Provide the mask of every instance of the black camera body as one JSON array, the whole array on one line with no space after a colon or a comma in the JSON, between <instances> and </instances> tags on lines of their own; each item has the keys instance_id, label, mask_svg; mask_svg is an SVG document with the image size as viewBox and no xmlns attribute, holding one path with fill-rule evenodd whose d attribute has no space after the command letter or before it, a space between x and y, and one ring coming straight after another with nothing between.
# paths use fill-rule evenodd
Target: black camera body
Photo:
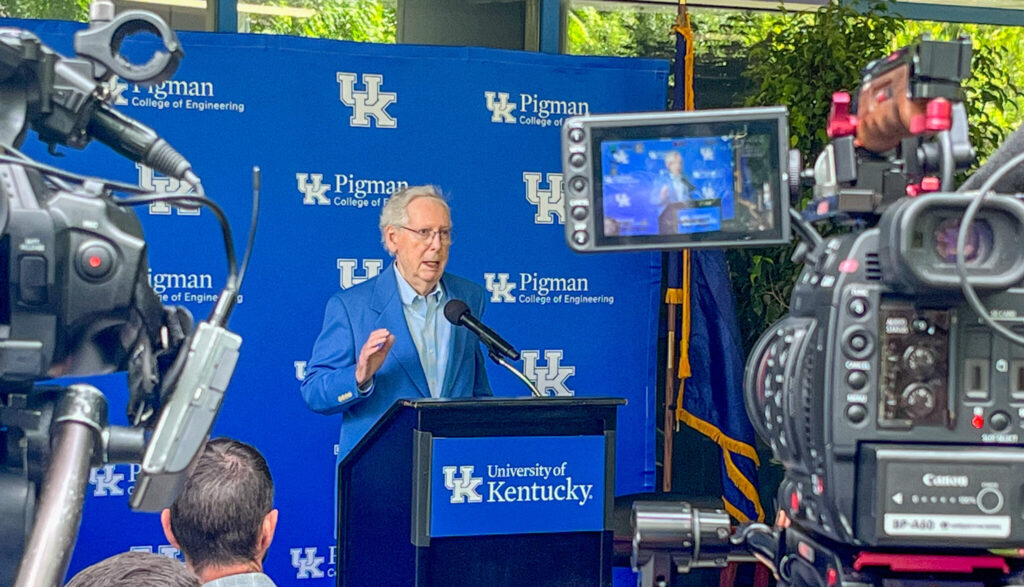
<instances>
[{"instance_id":1,"label":"black camera body","mask_svg":"<svg viewBox=\"0 0 1024 587\"><path fill-rule=\"evenodd\" d=\"M819 247L816 262L804 269L794 288L789 315L772 326L757 343L746 365L745 390L749 418L786 469L778 501L794 523L822 536L850 545L929 547L960 545L981 548L1016 546L1024 539L1024 521L1018 516L1024 495L1024 349L994 334L964 302L955 270L955 231L971 197L957 194L933 194L902 200L886 210L876 228L827 240ZM1024 204L1011 195L989 197L972 227L967 258L970 283L983 291L993 317L1024 316L1024 290L1018 287L1024 271Z\"/></svg>"},{"instance_id":2,"label":"black camera body","mask_svg":"<svg viewBox=\"0 0 1024 587\"><path fill-rule=\"evenodd\" d=\"M117 206L99 194L89 194L77 185L73 191L49 187L36 170L16 165L0 165L0 203L4 225L0 231L0 281L6 285L6 303L0 305L1 348L0 380L7 387L51 377L104 373L125 365L128 340L121 328L131 321L131 311L139 306L138 299L145 295L153 296L146 305L159 304L147 286L146 244L138 218L132 210Z\"/></svg>"},{"instance_id":3,"label":"black camera body","mask_svg":"<svg viewBox=\"0 0 1024 587\"><path fill-rule=\"evenodd\" d=\"M810 168L804 168L797 153L748 148L752 145L787 145L789 140L751 142L753 121L765 115L757 109L672 113L659 116L621 115L567 120L563 137L563 168L568 184L566 236L577 251L668 249L763 244L767 228L790 228L801 237L791 259L805 265L793 287L788 314L766 330L747 357L743 399L750 422L784 468L774 523L746 522L734 528L726 511L701 511L684 502L634 502L633 566L645 587L675 573L754 558L772 567L781 585L815 586L1021 584L1020 544L1024 543L1024 302L1024 129L1019 129L955 192L955 175L974 163L962 83L970 74L972 44L966 37L946 43L925 38L867 66L856 94L834 93L827 126L829 142ZM689 170L703 170L700 159L718 160L713 148L686 159L688 142L717 140L734 146L725 173L734 186L711 185L710 193L683 189L675 233L648 237L638 222L602 226L600 213L632 219L618 212L650 192L633 162L636 153L669 164L668 150L681 150ZM721 223L693 237L682 213L709 199L721 207ZM813 184L813 196L800 213L785 203L799 201L801 183ZM811 223L826 220L847 232L824 239ZM787 208L788 223L765 212Z\"/></svg>"},{"instance_id":4,"label":"black camera body","mask_svg":"<svg viewBox=\"0 0 1024 587\"><path fill-rule=\"evenodd\" d=\"M238 269L229 225L222 209L206 196L189 162L151 128L117 111L107 83L113 74L130 83L155 84L171 77L183 53L174 32L158 16L137 10L116 13L110 0L96 0L90 7L90 27L75 34L75 58L62 57L28 31L0 28L0 233L0 441L0 562L0 584L51 585L62 581L77 534L90 467L110 463L142 463L131 506L156 512L171 505L210 433L237 360L241 338L226 329L244 273ZM210 317L193 330L191 314L184 308L164 306L149 282L146 241L138 218L131 207L155 202L211 209L221 225L228 265L226 284ZM32 129L55 155L58 145L81 149L94 139L137 163L190 186L189 193L155 194L133 185L74 174L32 160L16 149ZM129 396L126 411L131 426L109 425L106 396L93 385L43 386L36 382L55 377L94 375L120 370L127 371ZM124 40L147 32L161 40L146 63L137 64L121 53ZM145 38L138 47L154 47Z\"/></svg>"}]
</instances>

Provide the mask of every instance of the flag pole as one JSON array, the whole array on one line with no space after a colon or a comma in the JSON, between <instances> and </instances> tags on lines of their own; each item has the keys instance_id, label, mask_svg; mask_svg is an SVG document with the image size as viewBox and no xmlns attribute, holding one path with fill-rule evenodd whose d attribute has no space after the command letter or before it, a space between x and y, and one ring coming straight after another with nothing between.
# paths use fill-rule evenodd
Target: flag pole
<instances>
[{"instance_id":1,"label":"flag pole","mask_svg":"<svg viewBox=\"0 0 1024 587\"><path fill-rule=\"evenodd\" d=\"M680 274L679 287L667 287L665 300L667 306L668 341L666 358L665 401L664 409L663 476L662 491L669 494L672 490L674 435L680 420L677 413L685 379L690 377L689 352L689 283L690 251L683 251L679 256L669 255L669 279L673 281L675 275ZM677 9L677 18L671 30L675 36L677 49L673 68L675 83L673 110L694 110L693 85L693 36L685 0L680 0ZM676 332L677 312L681 314L682 320L678 352L676 348ZM679 356L677 369L677 351Z\"/></svg>"}]
</instances>

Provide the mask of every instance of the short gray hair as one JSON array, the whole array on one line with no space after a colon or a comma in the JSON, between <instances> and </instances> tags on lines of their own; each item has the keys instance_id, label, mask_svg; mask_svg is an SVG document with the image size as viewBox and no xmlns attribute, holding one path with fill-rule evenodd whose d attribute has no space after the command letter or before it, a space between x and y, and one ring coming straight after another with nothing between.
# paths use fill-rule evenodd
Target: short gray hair
<instances>
[{"instance_id":1,"label":"short gray hair","mask_svg":"<svg viewBox=\"0 0 1024 587\"><path fill-rule=\"evenodd\" d=\"M125 552L103 560L84 569L78 573L67 583L67 587L135 587L141 585L156 587L200 587L199 580L184 564L173 558L150 552Z\"/></svg>"},{"instance_id":2,"label":"short gray hair","mask_svg":"<svg viewBox=\"0 0 1024 587\"><path fill-rule=\"evenodd\" d=\"M207 568L254 561L264 518L273 508L273 481L266 461L257 449L243 442L223 437L209 441L179 495L170 508L170 521L171 529L186 559L198 574Z\"/></svg>"},{"instance_id":3,"label":"short gray hair","mask_svg":"<svg viewBox=\"0 0 1024 587\"><path fill-rule=\"evenodd\" d=\"M442 205L447 213L451 216L450 207L438 188L433 185L419 185L405 188L391 195L382 208L379 221L382 245L393 255L387 248L386 235L386 227L391 226L405 226L409 221L407 209L410 203L417 199L425 197L434 199Z\"/></svg>"}]
</instances>

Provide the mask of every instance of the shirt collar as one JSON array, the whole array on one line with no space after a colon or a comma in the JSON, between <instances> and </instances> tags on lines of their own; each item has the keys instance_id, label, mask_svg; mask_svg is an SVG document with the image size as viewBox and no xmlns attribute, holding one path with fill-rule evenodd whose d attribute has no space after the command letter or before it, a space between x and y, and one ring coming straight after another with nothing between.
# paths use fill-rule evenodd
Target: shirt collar
<instances>
[{"instance_id":1,"label":"shirt collar","mask_svg":"<svg viewBox=\"0 0 1024 587\"><path fill-rule=\"evenodd\" d=\"M440 281L435 286L425 297L418 294L402 275L396 264L394 272L396 276L399 293L403 305L410 306L413 304L417 297L426 298L431 298L436 302L440 303L444 298L444 290Z\"/></svg>"}]
</instances>

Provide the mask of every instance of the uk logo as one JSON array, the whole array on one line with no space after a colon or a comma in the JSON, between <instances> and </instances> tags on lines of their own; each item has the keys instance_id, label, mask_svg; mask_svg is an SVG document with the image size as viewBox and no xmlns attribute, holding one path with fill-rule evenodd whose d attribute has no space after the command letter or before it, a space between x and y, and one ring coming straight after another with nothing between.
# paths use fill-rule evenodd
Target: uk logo
<instances>
[{"instance_id":1,"label":"uk logo","mask_svg":"<svg viewBox=\"0 0 1024 587\"><path fill-rule=\"evenodd\" d=\"M703 161L713 161L715 158L715 153L713 148L708 146L704 146L700 148L700 153Z\"/></svg>"},{"instance_id":2,"label":"uk logo","mask_svg":"<svg viewBox=\"0 0 1024 587\"><path fill-rule=\"evenodd\" d=\"M445 488L451 491L450 503L454 504L471 503L478 503L483 501L482 496L477 492L476 488L482 484L483 480L481 477L473 477L474 469L474 465L457 467L455 466L446 466L442 468L444 478ZM460 473L461 477L456 477L456 470Z\"/></svg>"},{"instance_id":3,"label":"uk logo","mask_svg":"<svg viewBox=\"0 0 1024 587\"><path fill-rule=\"evenodd\" d=\"M491 112L491 121L497 123L516 124L516 119L511 113L517 108L517 104L509 101L509 93L505 92L484 91L486 108Z\"/></svg>"},{"instance_id":4,"label":"uk logo","mask_svg":"<svg viewBox=\"0 0 1024 587\"><path fill-rule=\"evenodd\" d=\"M486 290L491 293L490 301L493 303L514 303L516 300L511 292L518 286L513 282L509 282L509 273L484 273L485 285Z\"/></svg>"},{"instance_id":5,"label":"uk logo","mask_svg":"<svg viewBox=\"0 0 1024 587\"><path fill-rule=\"evenodd\" d=\"M325 196L325 193L330 190L330 184L323 184L323 174L316 173L312 174L304 173L296 173L296 182L298 191L303 194L303 205L331 205L331 200Z\"/></svg>"},{"instance_id":6,"label":"uk logo","mask_svg":"<svg viewBox=\"0 0 1024 587\"><path fill-rule=\"evenodd\" d=\"M534 219L535 224L553 224L556 216L558 224L564 224L562 183L563 175L559 173L546 173L548 188L541 188L542 174L534 172L523 172L523 179L526 185L526 200L537 207Z\"/></svg>"},{"instance_id":7,"label":"uk logo","mask_svg":"<svg viewBox=\"0 0 1024 587\"><path fill-rule=\"evenodd\" d=\"M139 187L156 194L195 194L194 188L178 179L167 177L157 173L151 168L136 162L135 166L139 173ZM184 207L172 206L165 202L157 202L149 204L149 215L172 215L172 207L178 215L187 216L198 216L200 212L200 207Z\"/></svg>"},{"instance_id":8,"label":"uk logo","mask_svg":"<svg viewBox=\"0 0 1024 587\"><path fill-rule=\"evenodd\" d=\"M621 208L631 206L631 200L628 194L623 193L619 193L615 195L615 201L617 206Z\"/></svg>"},{"instance_id":9,"label":"uk logo","mask_svg":"<svg viewBox=\"0 0 1024 587\"><path fill-rule=\"evenodd\" d=\"M125 490L120 484L125 478L125 474L115 472L115 465L108 464L100 468L93 469L90 474L89 483L94 486L93 495L97 497L116 496L121 496L125 495Z\"/></svg>"},{"instance_id":10,"label":"uk logo","mask_svg":"<svg viewBox=\"0 0 1024 587\"><path fill-rule=\"evenodd\" d=\"M539 350L522 350L521 355L523 362L523 374L537 386L538 390L545 394L551 390L555 396L574 396L574 391L566 385L566 380L575 374L576 367L572 366L562 366L563 350L546 350L544 354L546 365L542 367L538 365Z\"/></svg>"},{"instance_id":11,"label":"uk logo","mask_svg":"<svg viewBox=\"0 0 1024 587\"><path fill-rule=\"evenodd\" d=\"M377 128L397 128L397 119L388 114L387 107L397 101L397 92L384 92L380 90L383 80L383 76L379 74L362 74L363 91L357 91L355 87L359 76L355 73L343 72L336 72L336 79L339 85L339 100L345 105L353 109L353 113L350 119L350 126L357 127L371 127L370 116L374 119Z\"/></svg>"},{"instance_id":12,"label":"uk logo","mask_svg":"<svg viewBox=\"0 0 1024 587\"><path fill-rule=\"evenodd\" d=\"M180 550L169 544L154 547L150 545L138 545L129 547L129 551L134 552L139 552L154 553L184 562L184 558L180 551Z\"/></svg>"},{"instance_id":13,"label":"uk logo","mask_svg":"<svg viewBox=\"0 0 1024 587\"><path fill-rule=\"evenodd\" d=\"M317 547L307 547L303 548L293 548L289 550L291 558L291 564L296 570L296 579L321 578L325 577L325 572L321 569L321 565L327 560L322 556L317 556Z\"/></svg>"},{"instance_id":14,"label":"uk logo","mask_svg":"<svg viewBox=\"0 0 1024 587\"><path fill-rule=\"evenodd\" d=\"M339 271L339 281L341 289L346 289L364 282L378 275L382 269L384 264L383 259L363 259L362 264L362 275L356 275L357 259L345 259L339 258L337 261L337 268Z\"/></svg>"},{"instance_id":15,"label":"uk logo","mask_svg":"<svg viewBox=\"0 0 1024 587\"><path fill-rule=\"evenodd\" d=\"M293 365L295 377L298 381L303 381L305 377L305 373L307 361L294 361Z\"/></svg>"},{"instance_id":16,"label":"uk logo","mask_svg":"<svg viewBox=\"0 0 1024 587\"><path fill-rule=\"evenodd\" d=\"M121 106L128 105L129 101L124 96L125 91L127 91L129 87L128 83L121 81L117 76L113 76L101 84L104 88L109 98L115 106Z\"/></svg>"}]
</instances>

